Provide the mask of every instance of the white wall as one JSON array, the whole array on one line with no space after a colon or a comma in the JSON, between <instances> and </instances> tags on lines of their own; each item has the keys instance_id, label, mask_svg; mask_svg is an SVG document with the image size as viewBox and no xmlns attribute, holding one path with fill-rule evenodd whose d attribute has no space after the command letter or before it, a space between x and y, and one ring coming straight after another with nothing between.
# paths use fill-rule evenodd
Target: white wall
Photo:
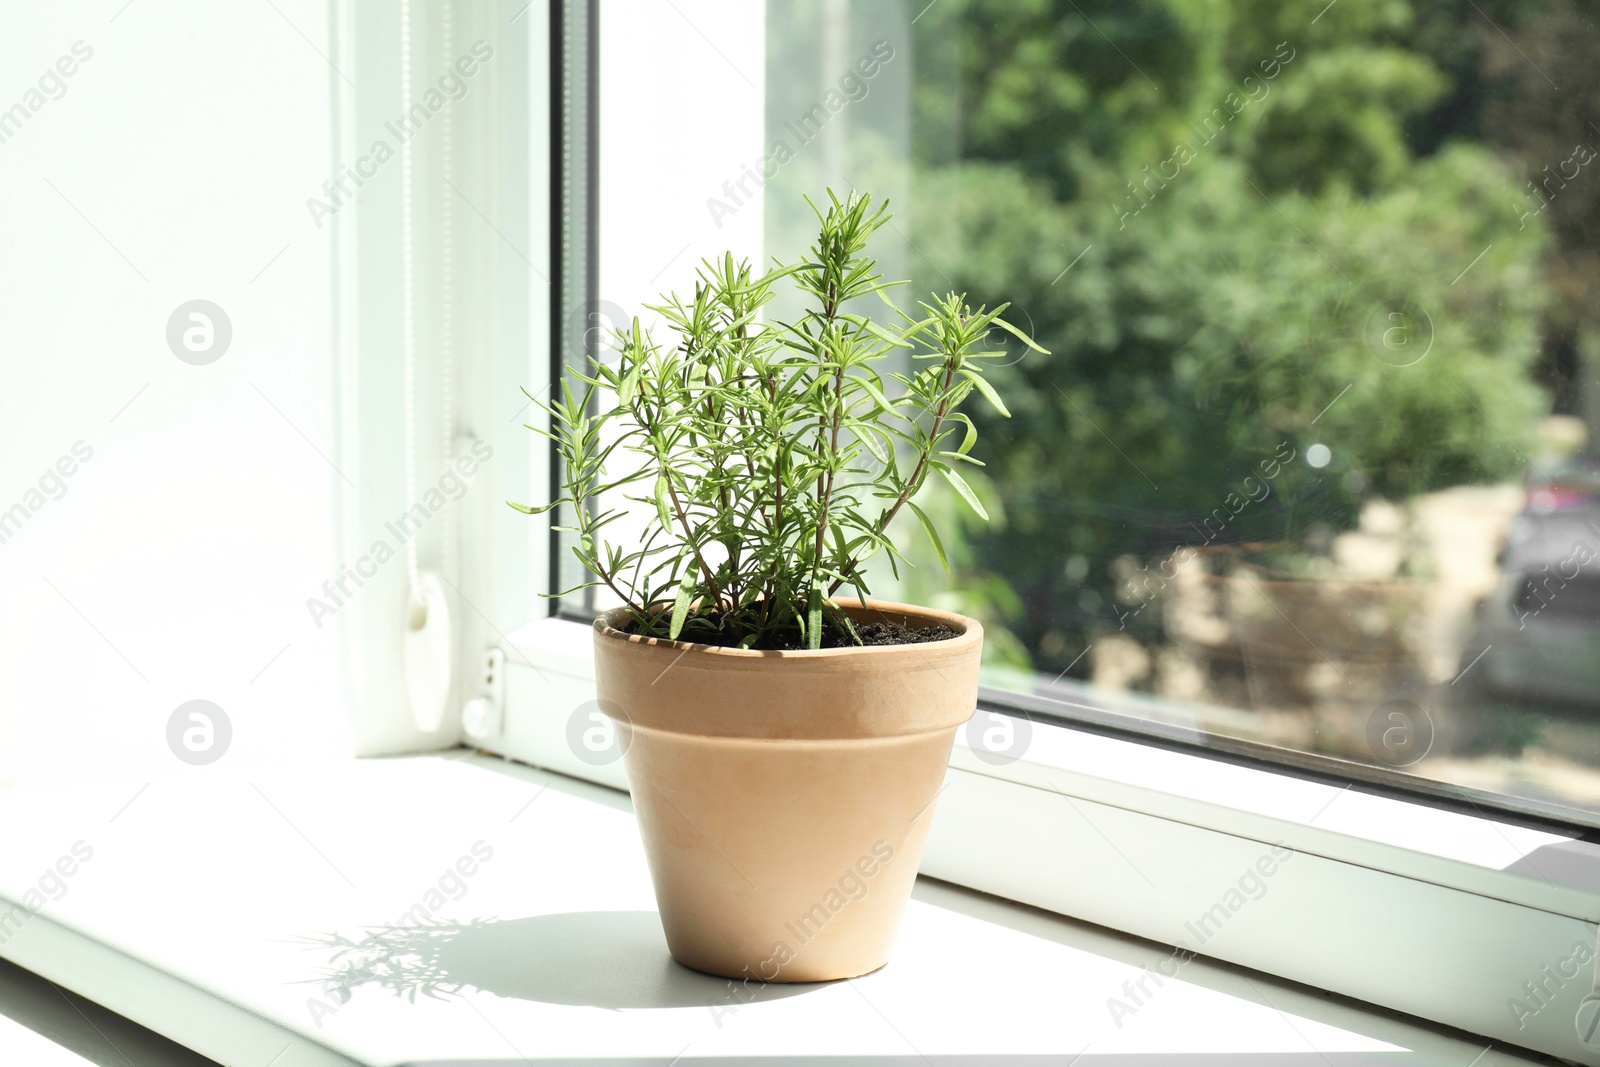
<instances>
[{"instance_id":1,"label":"white wall","mask_svg":"<svg viewBox=\"0 0 1600 1067\"><path fill-rule=\"evenodd\" d=\"M331 354L330 229L313 226L305 204L330 176L332 138L327 5L321 0L274 0L275 5L168 0L110 0L91 4L9 4L0 9L0 113L18 102L76 41L93 54L0 148L0 514L19 502L77 441L93 456L0 547L0 782L120 773L189 772L167 749L166 722L178 704L197 698L216 702L232 721L231 762L349 750L337 679L335 626L313 627L305 602L333 572L334 416ZM196 297L216 302L232 321L232 346L210 366L182 363L166 344L167 320L177 306Z\"/></svg>"}]
</instances>

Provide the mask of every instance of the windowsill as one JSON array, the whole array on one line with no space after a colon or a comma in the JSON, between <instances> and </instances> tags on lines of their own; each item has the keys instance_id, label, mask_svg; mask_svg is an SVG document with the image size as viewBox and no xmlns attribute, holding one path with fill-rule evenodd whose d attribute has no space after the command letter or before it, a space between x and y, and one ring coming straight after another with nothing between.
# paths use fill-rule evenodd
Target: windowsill
<instances>
[{"instance_id":1,"label":"windowsill","mask_svg":"<svg viewBox=\"0 0 1600 1067\"><path fill-rule=\"evenodd\" d=\"M1237 1063L1239 1055L1273 1055L1260 1063L1343 1063L1378 1054L1411 1064L1529 1063L1468 1040L1291 985L1196 958L1158 989L1145 973L1171 950L923 878L907 915L893 963L853 983L744 990L675 965L666 954L627 797L610 790L465 751L456 754L257 770L247 778L214 768L156 782L128 802L140 783L56 791L0 791L0 818L11 832L0 862L0 898L14 901L79 840L94 850L65 882L67 890L0 947L0 954L217 1060L248 1064L514 1063L606 1058L619 1063L701 1062L807 1056L910 1063L940 1057L1054 1056L1056 1062L1140 1064L1182 1053L1194 1063ZM424 967L418 956L384 956L378 968L419 994L413 1002L378 984L358 984L347 1004L327 1003L318 980L331 952L307 939L389 924L418 904L473 847L458 900L433 901L441 928ZM1144 977L1150 994L1136 1011L1114 1022L1107 1003Z\"/></svg>"}]
</instances>

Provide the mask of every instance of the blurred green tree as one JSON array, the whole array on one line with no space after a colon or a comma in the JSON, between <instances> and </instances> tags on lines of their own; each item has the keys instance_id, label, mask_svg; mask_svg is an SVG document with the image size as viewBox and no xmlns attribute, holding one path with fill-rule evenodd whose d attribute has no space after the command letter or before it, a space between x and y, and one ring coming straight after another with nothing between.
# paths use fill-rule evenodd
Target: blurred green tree
<instances>
[{"instance_id":1,"label":"blurred green tree","mask_svg":"<svg viewBox=\"0 0 1600 1067\"><path fill-rule=\"evenodd\" d=\"M1525 177L1485 131L1514 119L1528 85L1509 95L1484 32L1550 33L1546 2L1344 0L1321 13L1267 0L943 0L916 22L914 285L967 292L975 304L1013 297L1012 316L1054 354L1022 356L994 377L1015 417L983 419L988 491L1004 504L1005 524L971 529L955 563L987 621L1014 629L1003 658L1057 672L1097 633L1119 626L1112 565L1120 557L1157 561L1184 544L1311 541L1352 525L1370 493L1398 500L1452 485L1510 478L1521 468L1535 423L1550 405L1530 373L1538 361L1551 226L1518 216ZM1245 480L1272 456L1290 454L1264 499L1232 513ZM1154 639L1155 612L1130 624ZM1304 461L1313 444L1328 450L1320 467ZM1204 526L1221 507L1229 522Z\"/></svg>"}]
</instances>

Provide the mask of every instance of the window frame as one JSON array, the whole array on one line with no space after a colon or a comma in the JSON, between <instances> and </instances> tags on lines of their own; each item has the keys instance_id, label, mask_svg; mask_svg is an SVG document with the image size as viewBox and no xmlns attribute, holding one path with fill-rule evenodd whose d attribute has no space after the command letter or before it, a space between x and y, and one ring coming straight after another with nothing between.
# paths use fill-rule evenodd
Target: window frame
<instances>
[{"instance_id":1,"label":"window frame","mask_svg":"<svg viewBox=\"0 0 1600 1067\"><path fill-rule=\"evenodd\" d=\"M1424 791L1401 775L1318 757L1276 759L1268 746L1140 728L1136 720L1093 705L1069 715L1036 698L984 689L977 714L1025 721L1037 740L1025 757L1003 767L982 761L959 739L921 869L925 874L1173 946L1192 941L1184 924L1207 913L1264 856L1288 850L1278 877L1199 949L1202 954L1550 1055L1600 1064L1600 1042L1585 1047L1575 1025L1581 1005L1600 993L1600 850L1594 833L1554 820L1549 810L1455 789ZM594 699L592 628L572 616L592 610L592 601L562 600L484 636L507 660L495 715L467 741L502 756L623 790L628 787L621 762L594 764L580 758L570 741L572 723ZM595 39L590 34L582 49L588 156L564 164L560 100L576 88L561 43L574 29L574 8L594 27L601 0L556 0L548 27L550 139L544 188L550 193L547 262L553 267L555 309L548 315L548 382L557 382L566 319L595 302L598 228ZM559 190L578 173L587 174L584 255L563 260ZM550 517L533 518L526 573L545 575L545 592L555 591L561 550ZM1553 989L1545 975L1573 956L1575 945L1588 945L1597 962ZM530 433L536 491L558 476L551 448ZM1543 982L1549 1001L1530 1000L1523 982ZM1518 998L1537 1010L1519 1017L1510 1005ZM1561 856L1546 873L1534 855ZM1159 976L1165 956L1150 964Z\"/></svg>"}]
</instances>

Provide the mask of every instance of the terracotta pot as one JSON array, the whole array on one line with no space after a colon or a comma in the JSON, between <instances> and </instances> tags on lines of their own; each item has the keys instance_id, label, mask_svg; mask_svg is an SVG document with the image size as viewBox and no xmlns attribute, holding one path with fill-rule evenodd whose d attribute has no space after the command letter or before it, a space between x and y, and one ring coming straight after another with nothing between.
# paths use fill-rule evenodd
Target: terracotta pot
<instances>
[{"instance_id":1,"label":"terracotta pot","mask_svg":"<svg viewBox=\"0 0 1600 1067\"><path fill-rule=\"evenodd\" d=\"M758 981L810 982L859 976L886 964L919 864L956 731L975 712L982 627L973 619L930 609L874 601L845 610L859 621L890 619L914 626L948 624L959 637L925 644L766 652L645 639L624 633L627 614L617 610L595 620L599 706L616 721L626 747L625 763L669 949L677 960L700 971Z\"/></svg>"}]
</instances>

